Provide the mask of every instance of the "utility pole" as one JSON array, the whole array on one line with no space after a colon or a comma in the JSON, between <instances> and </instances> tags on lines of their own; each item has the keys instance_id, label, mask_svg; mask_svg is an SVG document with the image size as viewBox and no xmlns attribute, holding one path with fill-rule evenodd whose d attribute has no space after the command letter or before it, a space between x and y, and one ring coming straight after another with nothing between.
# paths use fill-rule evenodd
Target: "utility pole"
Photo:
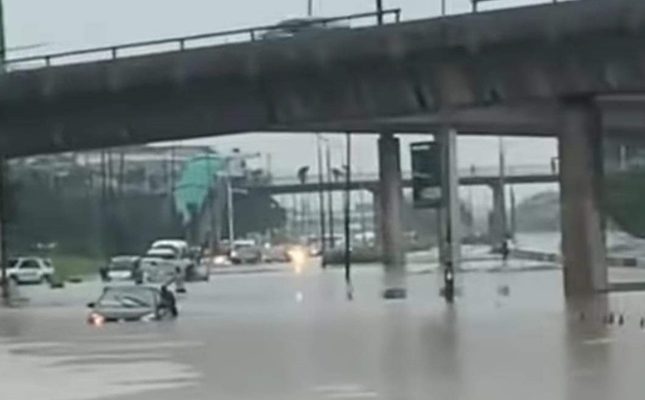
<instances>
[{"instance_id":1,"label":"utility pole","mask_svg":"<svg viewBox=\"0 0 645 400\"><path fill-rule=\"evenodd\" d=\"M232 183L232 179L229 173L227 177L227 200L228 222L228 227L229 245L231 249L235 240L234 225L234 201Z\"/></svg>"},{"instance_id":2,"label":"utility pole","mask_svg":"<svg viewBox=\"0 0 645 400\"><path fill-rule=\"evenodd\" d=\"M308 0L307 7L307 15L308 17L312 17L313 15L313 0Z\"/></svg>"},{"instance_id":3,"label":"utility pole","mask_svg":"<svg viewBox=\"0 0 645 400\"><path fill-rule=\"evenodd\" d=\"M508 225L506 215L506 203L505 176L506 172L504 139L500 135L498 144L499 146L499 182L502 192L501 201L502 203L500 208L501 213L500 218L501 219L500 223L502 227L502 236L504 242L507 238L508 230Z\"/></svg>"},{"instance_id":4,"label":"utility pole","mask_svg":"<svg viewBox=\"0 0 645 400\"><path fill-rule=\"evenodd\" d=\"M360 218L361 234L361 242L364 248L365 246L366 248L366 230L365 207L365 203L364 192L366 191L362 187L360 191L359 189Z\"/></svg>"},{"instance_id":5,"label":"utility pole","mask_svg":"<svg viewBox=\"0 0 645 400\"><path fill-rule=\"evenodd\" d=\"M325 254L326 250L326 226L325 215L324 192L323 183L324 185L323 170L323 159L321 145L322 136L317 133L317 153L318 175L318 180L319 188L318 192L319 196L319 205L320 227L320 232L321 264L322 268L326 268Z\"/></svg>"},{"instance_id":6,"label":"utility pole","mask_svg":"<svg viewBox=\"0 0 645 400\"><path fill-rule=\"evenodd\" d=\"M2 287L2 297L5 304L8 304L10 299L9 286L7 271L7 265L8 259L6 251L6 225L7 221L5 201L7 188L6 182L7 166L6 158L0 155L0 243L0 256ZM4 73L4 66L6 58L6 44L4 24L4 13L2 0L0 0L0 59L1 69L0 73Z\"/></svg>"},{"instance_id":7,"label":"utility pole","mask_svg":"<svg viewBox=\"0 0 645 400\"><path fill-rule=\"evenodd\" d=\"M4 9L3 5L2 0L0 0L0 61L2 64L2 72L4 72L4 64L6 60L6 39L5 34L4 13Z\"/></svg>"},{"instance_id":8,"label":"utility pole","mask_svg":"<svg viewBox=\"0 0 645 400\"><path fill-rule=\"evenodd\" d=\"M327 194L328 197L327 200L329 224L330 248L334 249L335 245L334 219L333 198L333 193L331 187L333 181L331 163L331 156L330 145L327 141L326 154L326 158L327 180L329 187Z\"/></svg>"},{"instance_id":9,"label":"utility pole","mask_svg":"<svg viewBox=\"0 0 645 400\"><path fill-rule=\"evenodd\" d=\"M514 239L516 235L517 230L516 209L516 201L514 187L515 186L511 186L510 191L510 200L511 204L510 215L510 238Z\"/></svg>"},{"instance_id":10,"label":"utility pole","mask_svg":"<svg viewBox=\"0 0 645 400\"><path fill-rule=\"evenodd\" d=\"M353 290L351 280L351 250L350 213L351 203L350 199L351 179L351 132L346 132L346 160L347 162L345 174L345 195L344 214L345 258L345 277L347 296L350 301L353 297Z\"/></svg>"},{"instance_id":11,"label":"utility pole","mask_svg":"<svg viewBox=\"0 0 645 400\"><path fill-rule=\"evenodd\" d=\"M5 156L1 156L0 163L0 255L2 288L2 298L5 305L9 305L11 296L10 291L9 278L7 274L7 265L8 259L7 255L6 236L7 231L6 227L7 223L6 206L7 184L7 162Z\"/></svg>"}]
</instances>

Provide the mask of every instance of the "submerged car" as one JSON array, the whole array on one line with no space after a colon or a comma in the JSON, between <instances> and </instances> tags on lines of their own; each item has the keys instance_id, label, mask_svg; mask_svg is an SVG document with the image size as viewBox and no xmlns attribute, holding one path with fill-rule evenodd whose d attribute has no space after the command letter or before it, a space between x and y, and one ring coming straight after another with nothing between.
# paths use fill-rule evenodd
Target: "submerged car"
<instances>
[{"instance_id":1,"label":"submerged car","mask_svg":"<svg viewBox=\"0 0 645 400\"><path fill-rule=\"evenodd\" d=\"M137 285L124 285L122 286L109 286L104 288L100 297L95 302L87 303L90 310L87 320L90 325L100 326L107 322L132 321L145 321L160 320L170 316L165 308L161 307L161 290L155 286Z\"/></svg>"}]
</instances>

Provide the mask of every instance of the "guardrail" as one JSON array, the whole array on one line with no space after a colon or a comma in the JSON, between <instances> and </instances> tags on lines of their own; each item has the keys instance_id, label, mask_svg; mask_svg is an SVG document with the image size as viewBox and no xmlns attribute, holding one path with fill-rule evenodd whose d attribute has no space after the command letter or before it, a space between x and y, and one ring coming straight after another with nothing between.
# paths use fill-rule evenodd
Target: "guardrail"
<instances>
[{"instance_id":1,"label":"guardrail","mask_svg":"<svg viewBox=\"0 0 645 400\"><path fill-rule=\"evenodd\" d=\"M56 61L75 59L84 56L95 56L95 58L82 60L81 62L111 60L137 55L154 54L153 47L167 46L166 51L183 51L189 49L210 46L214 43L190 46L199 42L204 42L210 39L231 39L235 37L242 39L235 42L253 42L261 40L269 40L271 32L284 32L285 36L290 36L289 32L284 30L290 25L280 24L272 25L238 29L180 37L169 38L102 47L11 59L5 60L5 65L11 69L24 64L46 67L57 65ZM315 18L314 27L309 30L302 30L303 33L315 32L317 27L320 31L329 28L352 28L351 23L357 20L366 20L374 18L375 25L382 21L389 23L400 23L401 10L397 8L373 12L353 14L335 17L323 18ZM351 25L339 27L333 24L346 21ZM136 50L144 50L133 54L125 54L125 50ZM299 34L292 32L291 37ZM389 21L384 17L393 17ZM306 24L301 27L306 29Z\"/></svg>"}]
</instances>

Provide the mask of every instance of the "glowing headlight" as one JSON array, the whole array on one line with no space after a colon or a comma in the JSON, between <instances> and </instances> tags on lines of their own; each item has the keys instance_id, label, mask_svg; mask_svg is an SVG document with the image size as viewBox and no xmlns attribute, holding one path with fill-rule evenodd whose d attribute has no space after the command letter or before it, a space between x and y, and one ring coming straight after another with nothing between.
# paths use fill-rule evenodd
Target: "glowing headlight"
<instances>
[{"instance_id":1,"label":"glowing headlight","mask_svg":"<svg viewBox=\"0 0 645 400\"><path fill-rule=\"evenodd\" d=\"M288 252L289 257L295 269L296 273L300 273L307 262L309 258L309 255L306 249L301 247L292 247Z\"/></svg>"},{"instance_id":2,"label":"glowing headlight","mask_svg":"<svg viewBox=\"0 0 645 400\"><path fill-rule=\"evenodd\" d=\"M96 326L100 326L104 325L105 321L105 317L95 312L93 312L89 315L88 320L88 324Z\"/></svg>"},{"instance_id":3,"label":"glowing headlight","mask_svg":"<svg viewBox=\"0 0 645 400\"><path fill-rule=\"evenodd\" d=\"M222 255L219 255L214 257L214 263L219 264L223 264L227 263L228 260L226 256Z\"/></svg>"}]
</instances>

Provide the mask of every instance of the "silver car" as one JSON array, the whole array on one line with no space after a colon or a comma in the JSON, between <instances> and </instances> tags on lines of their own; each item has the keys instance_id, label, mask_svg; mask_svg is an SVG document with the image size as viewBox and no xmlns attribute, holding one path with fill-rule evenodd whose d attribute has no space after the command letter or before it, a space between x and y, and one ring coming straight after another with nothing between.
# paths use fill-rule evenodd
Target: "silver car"
<instances>
[{"instance_id":1,"label":"silver car","mask_svg":"<svg viewBox=\"0 0 645 400\"><path fill-rule=\"evenodd\" d=\"M164 318L169 315L166 311L160 308L161 298L161 291L157 287L140 285L125 285L123 286L109 286L104 288L102 293L97 301L89 303L88 306L91 310L87 320L90 325L100 326L107 322L130 321L142 321L159 320Z\"/></svg>"}]
</instances>

